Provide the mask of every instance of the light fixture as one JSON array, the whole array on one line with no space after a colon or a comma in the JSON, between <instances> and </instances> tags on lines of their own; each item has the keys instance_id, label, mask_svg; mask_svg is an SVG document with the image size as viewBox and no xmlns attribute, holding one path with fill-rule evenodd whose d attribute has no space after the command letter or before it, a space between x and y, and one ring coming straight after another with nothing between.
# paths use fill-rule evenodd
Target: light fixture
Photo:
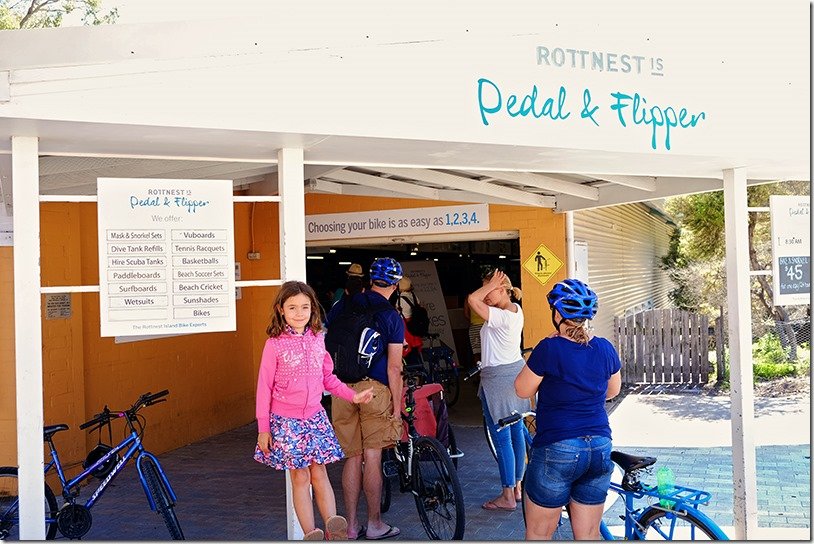
<instances>
[{"instance_id":1,"label":"light fixture","mask_svg":"<svg viewBox=\"0 0 814 544\"><path fill-rule=\"evenodd\" d=\"M507 258L506 255L499 255L498 258L501 259L505 259Z\"/></svg>"},{"instance_id":2,"label":"light fixture","mask_svg":"<svg viewBox=\"0 0 814 544\"><path fill-rule=\"evenodd\" d=\"M329 249L329 253L334 254L336 253L336 249Z\"/></svg>"},{"instance_id":3,"label":"light fixture","mask_svg":"<svg viewBox=\"0 0 814 544\"><path fill-rule=\"evenodd\" d=\"M416 256L417 254L417 252L413 251L409 254L412 256Z\"/></svg>"},{"instance_id":4,"label":"light fixture","mask_svg":"<svg viewBox=\"0 0 814 544\"><path fill-rule=\"evenodd\" d=\"M324 258L324 256L318 255L310 255L306 256L307 261L308 260L323 260Z\"/></svg>"},{"instance_id":5,"label":"light fixture","mask_svg":"<svg viewBox=\"0 0 814 544\"><path fill-rule=\"evenodd\" d=\"M339 264L337 265L343 266L349 265L353 264L349 261L341 261L337 263Z\"/></svg>"},{"instance_id":6,"label":"light fixture","mask_svg":"<svg viewBox=\"0 0 814 544\"><path fill-rule=\"evenodd\" d=\"M439 259L437 258L433 258L434 263L435 262L438 262Z\"/></svg>"}]
</instances>

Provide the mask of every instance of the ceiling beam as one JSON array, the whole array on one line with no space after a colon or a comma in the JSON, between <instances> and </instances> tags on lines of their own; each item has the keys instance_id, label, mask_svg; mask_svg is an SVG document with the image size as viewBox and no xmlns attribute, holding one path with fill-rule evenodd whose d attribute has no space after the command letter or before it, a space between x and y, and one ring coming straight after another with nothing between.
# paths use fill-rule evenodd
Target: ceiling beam
<instances>
[{"instance_id":1,"label":"ceiling beam","mask_svg":"<svg viewBox=\"0 0 814 544\"><path fill-rule=\"evenodd\" d=\"M594 174L585 174L586 176L593 177L598 180L607 181L612 183L646 191L653 192L656 190L656 178L648 176L605 175Z\"/></svg>"},{"instance_id":2,"label":"ceiling beam","mask_svg":"<svg viewBox=\"0 0 814 544\"><path fill-rule=\"evenodd\" d=\"M473 170L469 172L476 175L521 185L534 187L556 193L568 195L591 200L598 200L599 194L596 188L583 185L563 177L550 174L546 174L548 175L526 172L493 171Z\"/></svg>"},{"instance_id":3,"label":"ceiling beam","mask_svg":"<svg viewBox=\"0 0 814 544\"><path fill-rule=\"evenodd\" d=\"M441 197L436 189L406 182L394 180L387 178L346 170L342 170L332 173L328 178L347 183L353 183L359 185L378 189L382 189L414 197L437 200Z\"/></svg>"},{"instance_id":4,"label":"ceiling beam","mask_svg":"<svg viewBox=\"0 0 814 544\"><path fill-rule=\"evenodd\" d=\"M611 185L599 188L600 196L598 201L589 203L582 199L564 195L557 199L557 211L574 211L630 203L640 202L679 195L709 192L723 189L723 183L722 179L704 178L658 177L655 192L644 192L640 190L620 185ZM746 182L753 185L757 182Z\"/></svg>"},{"instance_id":5,"label":"ceiling beam","mask_svg":"<svg viewBox=\"0 0 814 544\"><path fill-rule=\"evenodd\" d=\"M306 184L305 189L305 193L320 193L339 194L343 194L343 184L332 182L320 179L309 179Z\"/></svg>"},{"instance_id":6,"label":"ceiling beam","mask_svg":"<svg viewBox=\"0 0 814 544\"><path fill-rule=\"evenodd\" d=\"M436 185L442 187L447 187L509 201L515 204L538 207L552 207L552 198L497 185L484 181L433 170L391 167L378 167L379 171Z\"/></svg>"}]
</instances>

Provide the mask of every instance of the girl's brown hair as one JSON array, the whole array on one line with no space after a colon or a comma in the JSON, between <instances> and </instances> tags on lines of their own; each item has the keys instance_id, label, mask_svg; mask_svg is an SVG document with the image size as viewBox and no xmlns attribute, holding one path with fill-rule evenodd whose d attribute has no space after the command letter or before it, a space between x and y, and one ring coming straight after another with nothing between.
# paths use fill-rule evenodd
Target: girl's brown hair
<instances>
[{"instance_id":1,"label":"girl's brown hair","mask_svg":"<svg viewBox=\"0 0 814 544\"><path fill-rule=\"evenodd\" d=\"M283 314L283 306L288 299L299 294L304 294L309 298L311 306L311 317L308 326L312 332L317 333L321 331L322 327L322 309L312 288L304 282L296 281L289 281L282 284L273 305L269 323L266 332L269 337L276 337L281 335L286 329L286 323Z\"/></svg>"},{"instance_id":2,"label":"girl's brown hair","mask_svg":"<svg viewBox=\"0 0 814 544\"><path fill-rule=\"evenodd\" d=\"M563 319L561 323L561 335L569 338L581 344L587 345L590 340L590 335L585 328L586 321L582 320L578 321L574 320Z\"/></svg>"}]
</instances>

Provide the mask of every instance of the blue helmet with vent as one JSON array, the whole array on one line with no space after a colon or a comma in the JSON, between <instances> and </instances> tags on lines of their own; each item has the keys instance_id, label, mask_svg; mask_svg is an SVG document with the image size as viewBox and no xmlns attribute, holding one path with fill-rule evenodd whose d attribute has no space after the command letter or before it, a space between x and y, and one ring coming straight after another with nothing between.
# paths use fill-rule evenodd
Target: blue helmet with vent
<instances>
[{"instance_id":1,"label":"blue helmet with vent","mask_svg":"<svg viewBox=\"0 0 814 544\"><path fill-rule=\"evenodd\" d=\"M593 319L597 312L598 308L598 299L596 293L580 280L574 279L567 279L556 284L546 297L550 306L558 311L563 318L568 319Z\"/></svg>"},{"instance_id":2,"label":"blue helmet with vent","mask_svg":"<svg viewBox=\"0 0 814 544\"><path fill-rule=\"evenodd\" d=\"M369 272L371 281L383 283L387 286L392 286L399 282L403 276L402 268L399 262L392 258L387 257L375 259L371 265Z\"/></svg>"}]
</instances>

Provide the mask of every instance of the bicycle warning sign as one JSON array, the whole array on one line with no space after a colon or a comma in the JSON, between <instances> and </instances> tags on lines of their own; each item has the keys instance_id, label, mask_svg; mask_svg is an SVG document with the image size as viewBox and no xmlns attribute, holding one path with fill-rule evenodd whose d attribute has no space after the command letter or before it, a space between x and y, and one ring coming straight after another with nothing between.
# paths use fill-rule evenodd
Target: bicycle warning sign
<instances>
[{"instance_id":1,"label":"bicycle warning sign","mask_svg":"<svg viewBox=\"0 0 814 544\"><path fill-rule=\"evenodd\" d=\"M550 279L561 267L563 263L543 244L540 244L524 263L522 267L538 280L544 286Z\"/></svg>"}]
</instances>

